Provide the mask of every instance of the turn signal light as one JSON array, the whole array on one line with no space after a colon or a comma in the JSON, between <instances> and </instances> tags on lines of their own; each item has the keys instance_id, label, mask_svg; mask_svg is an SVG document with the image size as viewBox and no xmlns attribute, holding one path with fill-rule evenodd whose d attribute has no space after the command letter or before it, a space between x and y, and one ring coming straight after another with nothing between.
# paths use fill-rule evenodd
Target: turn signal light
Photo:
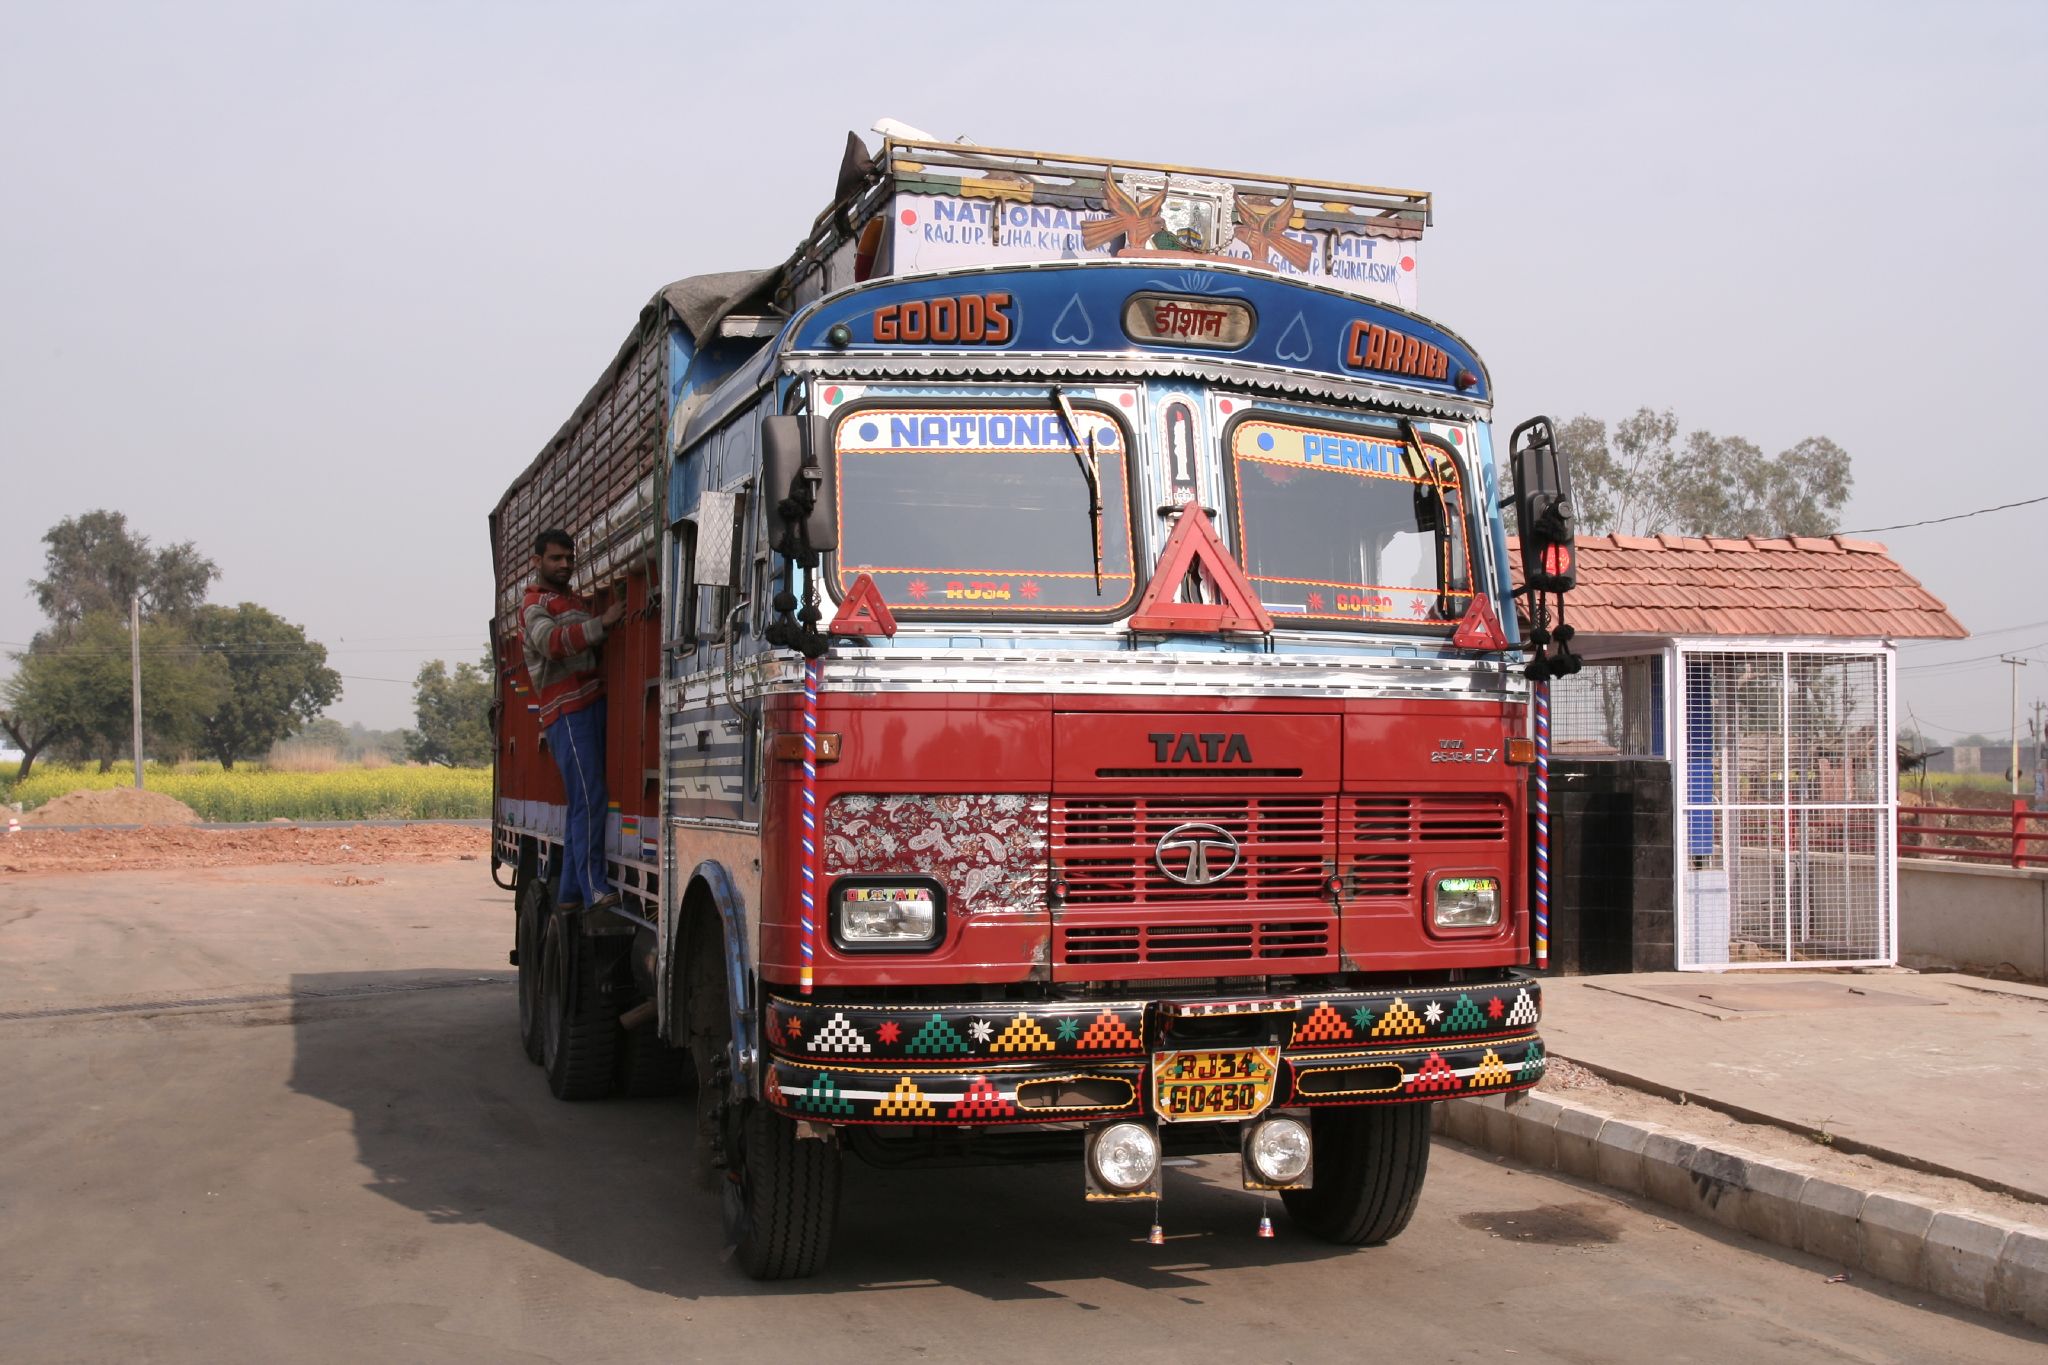
<instances>
[{"instance_id":1,"label":"turn signal light","mask_svg":"<svg viewBox=\"0 0 2048 1365\"><path fill-rule=\"evenodd\" d=\"M1534 739L1527 737L1511 737L1506 740L1505 749L1505 761L1510 764L1528 765L1534 763L1536 755Z\"/></svg>"}]
</instances>

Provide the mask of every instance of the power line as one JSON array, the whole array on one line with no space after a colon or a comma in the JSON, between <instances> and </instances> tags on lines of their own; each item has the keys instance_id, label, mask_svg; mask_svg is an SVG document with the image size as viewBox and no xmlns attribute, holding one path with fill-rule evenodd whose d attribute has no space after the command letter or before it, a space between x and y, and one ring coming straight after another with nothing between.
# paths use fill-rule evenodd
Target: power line
<instances>
[{"instance_id":1,"label":"power line","mask_svg":"<svg viewBox=\"0 0 2048 1365\"><path fill-rule=\"evenodd\" d=\"M2036 497L1946 516L1881 527L1839 531L1834 533L1838 535L1864 535L1945 523L2044 502L2048 502L2048 494Z\"/></svg>"},{"instance_id":2,"label":"power line","mask_svg":"<svg viewBox=\"0 0 2048 1365\"><path fill-rule=\"evenodd\" d=\"M1929 639L1909 640L1900 642L1899 648L1916 648L1959 645L1991 636L2048 626L2048 620L2038 621L1972 632L1966 639Z\"/></svg>"},{"instance_id":3,"label":"power line","mask_svg":"<svg viewBox=\"0 0 2048 1365\"><path fill-rule=\"evenodd\" d=\"M1899 672L1922 672L1945 669L1996 659L2002 656L2000 650L1988 654L1900 667ZM2014 652L2023 653L2048 647L2048 641L2041 641L2027 646L2019 647Z\"/></svg>"}]
</instances>

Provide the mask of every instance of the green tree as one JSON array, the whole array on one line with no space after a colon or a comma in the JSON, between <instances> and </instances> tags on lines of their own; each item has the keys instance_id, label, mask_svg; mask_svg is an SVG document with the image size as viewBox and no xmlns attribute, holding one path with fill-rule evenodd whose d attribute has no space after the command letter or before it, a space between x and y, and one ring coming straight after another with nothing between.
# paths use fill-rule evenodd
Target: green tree
<instances>
[{"instance_id":1,"label":"green tree","mask_svg":"<svg viewBox=\"0 0 2048 1365\"><path fill-rule=\"evenodd\" d=\"M375 752L394 762L403 761L409 757L411 732L406 730L372 730L357 722L352 722L348 728L348 753L352 760L361 760Z\"/></svg>"},{"instance_id":2,"label":"green tree","mask_svg":"<svg viewBox=\"0 0 2048 1365\"><path fill-rule=\"evenodd\" d=\"M225 663L229 686L218 702L199 722L205 751L230 770L238 758L260 757L275 743L315 717L341 694L341 677L327 665L324 645L308 641L302 628L256 604L245 602L234 608L206 604L193 611L190 626L193 641L202 652Z\"/></svg>"},{"instance_id":3,"label":"green tree","mask_svg":"<svg viewBox=\"0 0 2048 1365\"><path fill-rule=\"evenodd\" d=\"M1558 441L1570 464L1580 531L1588 533L1675 534L1702 536L1821 536L1832 532L1854 483L1849 454L1827 437L1808 437L1772 458L1744 437L1720 437L1703 430L1689 433L1681 445L1674 413L1643 408L1613 426L1584 414L1559 425Z\"/></svg>"},{"instance_id":4,"label":"green tree","mask_svg":"<svg viewBox=\"0 0 2048 1365\"><path fill-rule=\"evenodd\" d=\"M41 712L42 699L23 686L23 673L19 670L0 686L0 732L4 732L23 755L15 780L19 782L28 778L38 757L45 749L75 738L61 717L51 717Z\"/></svg>"},{"instance_id":5,"label":"green tree","mask_svg":"<svg viewBox=\"0 0 2048 1365\"><path fill-rule=\"evenodd\" d=\"M139 595L143 617L153 620L186 616L204 600L209 586L221 571L188 541L153 550L147 537L129 530L124 513L100 509L62 520L45 533L45 577L29 581L30 590L60 639L73 626L94 612L129 613L131 599Z\"/></svg>"},{"instance_id":6,"label":"green tree","mask_svg":"<svg viewBox=\"0 0 2048 1365\"><path fill-rule=\"evenodd\" d=\"M129 630L125 614L97 610L74 622L63 643L48 643L15 656L19 668L5 688L9 712L32 717L46 731L99 760L103 772L131 747L133 697ZM141 628L142 715L146 746L165 752L189 751L202 742L202 721L230 691L227 663L196 648L182 622L145 621Z\"/></svg>"},{"instance_id":7,"label":"green tree","mask_svg":"<svg viewBox=\"0 0 2048 1365\"><path fill-rule=\"evenodd\" d=\"M422 666L416 680L415 696L417 731L408 737L409 756L416 761L456 767L485 766L492 760L493 750L488 713L492 698L492 663L487 656L480 664L460 663L451 674L443 661L437 660Z\"/></svg>"}]
</instances>

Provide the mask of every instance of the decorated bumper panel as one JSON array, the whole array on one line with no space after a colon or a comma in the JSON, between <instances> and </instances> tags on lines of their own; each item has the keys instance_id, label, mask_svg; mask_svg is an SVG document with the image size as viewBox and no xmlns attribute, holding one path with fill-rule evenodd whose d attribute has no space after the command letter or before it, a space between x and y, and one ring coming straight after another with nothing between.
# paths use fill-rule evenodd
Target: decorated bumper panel
<instances>
[{"instance_id":1,"label":"decorated bumper panel","mask_svg":"<svg viewBox=\"0 0 2048 1365\"><path fill-rule=\"evenodd\" d=\"M1279 1044L1282 1070L1274 1102L1291 1108L1406 1103L1525 1090L1540 1081L1545 1064L1537 983L1517 980L1495 986L1329 994L1271 999L1049 1003L874 1005L814 1002L768 997L766 1099L777 1108L802 1118L835 1123L978 1126L1100 1120L1149 1114L1154 1052L1177 1047L1224 1047L1229 1042L1181 1042L1178 1035L1192 1024L1237 1018Z\"/></svg>"},{"instance_id":2,"label":"decorated bumper panel","mask_svg":"<svg viewBox=\"0 0 2048 1365\"><path fill-rule=\"evenodd\" d=\"M1310 1107L1401 1103L1510 1092L1531 1088L1541 1080L1546 1064L1543 1043L1535 1036L1464 1046L1395 1051L1377 1050L1310 1058L1286 1055L1286 1105Z\"/></svg>"},{"instance_id":3,"label":"decorated bumper panel","mask_svg":"<svg viewBox=\"0 0 2048 1365\"><path fill-rule=\"evenodd\" d=\"M1032 1066L1003 1070L935 1072L853 1066L820 1066L775 1058L766 1070L769 1103L798 1117L826 1122L894 1125L1007 1125L1088 1121L1141 1114L1146 1067L1141 1063L1086 1069Z\"/></svg>"},{"instance_id":4,"label":"decorated bumper panel","mask_svg":"<svg viewBox=\"0 0 2048 1365\"><path fill-rule=\"evenodd\" d=\"M770 1051L791 1058L869 1066L887 1063L908 1069L961 1070L964 1058L997 1063L1061 1060L1087 1063L1147 1056L1178 1018L1205 1019L1242 1013L1269 1021L1288 1053L1382 1048L1408 1050L1428 1044L1464 1045L1531 1038L1541 1018L1540 985L1520 979L1500 984L1393 991L1319 993L1246 1001L1221 1000L883 1005L824 1003L767 996L766 1039Z\"/></svg>"},{"instance_id":5,"label":"decorated bumper panel","mask_svg":"<svg viewBox=\"0 0 2048 1365\"><path fill-rule=\"evenodd\" d=\"M777 1057L768 1065L767 1084L770 1104L795 1116L831 1123L981 1125L1039 1124L1142 1116L1148 1112L1149 1065L1134 1063L1081 1070L1042 1065L980 1071L933 1071L798 1063ZM1309 1058L1284 1056L1280 1104L1287 1107L1332 1107L1415 1102L1518 1091L1535 1086L1544 1074L1545 1054L1539 1038L1456 1047L1366 1051Z\"/></svg>"}]
</instances>

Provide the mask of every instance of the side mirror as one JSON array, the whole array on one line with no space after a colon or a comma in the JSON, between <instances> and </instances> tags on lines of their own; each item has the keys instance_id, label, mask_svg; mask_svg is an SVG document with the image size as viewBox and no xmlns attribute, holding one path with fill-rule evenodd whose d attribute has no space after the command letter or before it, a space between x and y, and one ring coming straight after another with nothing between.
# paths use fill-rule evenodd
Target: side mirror
<instances>
[{"instance_id":1,"label":"side mirror","mask_svg":"<svg viewBox=\"0 0 2048 1365\"><path fill-rule=\"evenodd\" d=\"M1525 584L1530 591L1564 593L1575 587L1577 562L1569 472L1557 448L1550 418L1537 416L1516 427L1510 439L1510 457L1516 488L1517 519Z\"/></svg>"},{"instance_id":2,"label":"side mirror","mask_svg":"<svg viewBox=\"0 0 2048 1365\"><path fill-rule=\"evenodd\" d=\"M833 493L817 460L806 449L804 420L790 414L764 418L762 437L763 486L777 550L787 554L830 551L837 547L837 519Z\"/></svg>"}]
</instances>

